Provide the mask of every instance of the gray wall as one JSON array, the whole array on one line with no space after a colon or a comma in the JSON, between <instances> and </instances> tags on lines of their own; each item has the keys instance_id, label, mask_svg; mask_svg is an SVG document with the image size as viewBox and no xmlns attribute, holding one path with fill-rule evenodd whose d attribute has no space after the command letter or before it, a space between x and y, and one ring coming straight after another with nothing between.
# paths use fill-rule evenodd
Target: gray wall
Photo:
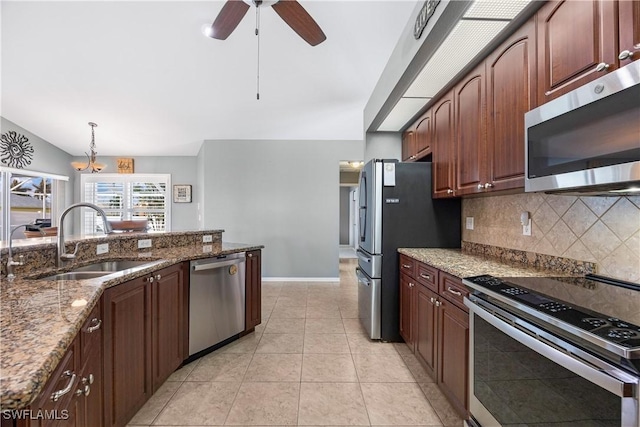
<instances>
[{"instance_id":1,"label":"gray wall","mask_svg":"<svg viewBox=\"0 0 640 427\"><path fill-rule=\"evenodd\" d=\"M402 134L399 132L368 132L366 134L365 157L364 155L365 163L375 158L384 159L396 159L401 160L402 148Z\"/></svg>"},{"instance_id":2,"label":"gray wall","mask_svg":"<svg viewBox=\"0 0 640 427\"><path fill-rule=\"evenodd\" d=\"M339 210L340 214L339 221L339 245L349 245L349 228L350 218L349 214L350 206L350 195L351 187L340 187L340 203Z\"/></svg>"},{"instance_id":3,"label":"gray wall","mask_svg":"<svg viewBox=\"0 0 640 427\"><path fill-rule=\"evenodd\" d=\"M198 161L197 157L177 156L120 156L116 157L104 156L98 156L98 161L107 165L102 173L117 173L117 157L130 157L134 159L134 173L171 174L171 185L182 184L192 185L192 203L172 203L171 220L171 231L195 230L199 228L198 213L198 205L201 192L198 182ZM74 201L80 201L80 174L91 172L78 172L71 169L71 173L77 177L74 192ZM74 157L78 161L86 161L86 157Z\"/></svg>"},{"instance_id":4,"label":"gray wall","mask_svg":"<svg viewBox=\"0 0 640 427\"><path fill-rule=\"evenodd\" d=\"M263 253L263 276L275 278L339 278L339 161L344 159L363 158L363 141L250 141L246 140L218 141L205 141L199 155L199 164L203 164L202 185L206 185L202 202L204 227L219 228L225 229L224 240L266 245Z\"/></svg>"}]
</instances>

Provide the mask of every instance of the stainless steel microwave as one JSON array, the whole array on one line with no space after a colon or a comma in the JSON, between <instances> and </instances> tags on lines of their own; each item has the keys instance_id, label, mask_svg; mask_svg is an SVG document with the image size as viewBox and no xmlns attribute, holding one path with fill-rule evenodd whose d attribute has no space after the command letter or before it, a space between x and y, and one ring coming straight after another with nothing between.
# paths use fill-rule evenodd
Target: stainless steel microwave
<instances>
[{"instance_id":1,"label":"stainless steel microwave","mask_svg":"<svg viewBox=\"0 0 640 427\"><path fill-rule=\"evenodd\" d=\"M543 191L547 192L585 194L640 194L640 60L627 65L526 113L525 118L525 192Z\"/></svg>"}]
</instances>

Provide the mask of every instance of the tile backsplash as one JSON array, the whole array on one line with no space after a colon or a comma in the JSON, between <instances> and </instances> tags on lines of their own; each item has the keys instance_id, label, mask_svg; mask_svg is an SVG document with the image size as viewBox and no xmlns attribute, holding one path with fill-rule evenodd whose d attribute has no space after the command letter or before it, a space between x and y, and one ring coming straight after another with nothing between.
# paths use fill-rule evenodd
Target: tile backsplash
<instances>
[{"instance_id":1,"label":"tile backsplash","mask_svg":"<svg viewBox=\"0 0 640 427\"><path fill-rule=\"evenodd\" d=\"M640 196L624 197L582 197L527 193L521 194L464 199L462 205L463 241L569 258L596 263L598 274L640 283ZM523 236L520 218L523 211L529 212L532 219L532 236ZM474 217L474 230L466 229L464 220L468 217Z\"/></svg>"}]
</instances>

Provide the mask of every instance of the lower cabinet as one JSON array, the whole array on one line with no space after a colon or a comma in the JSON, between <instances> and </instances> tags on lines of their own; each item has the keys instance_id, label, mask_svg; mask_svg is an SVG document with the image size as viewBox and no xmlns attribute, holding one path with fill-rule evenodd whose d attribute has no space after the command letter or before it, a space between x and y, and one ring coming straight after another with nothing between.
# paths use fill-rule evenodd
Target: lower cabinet
<instances>
[{"instance_id":1,"label":"lower cabinet","mask_svg":"<svg viewBox=\"0 0 640 427\"><path fill-rule=\"evenodd\" d=\"M105 422L106 427L117 426L125 426L152 394L152 286L151 275L130 281L107 289L104 294L105 346L104 350Z\"/></svg>"},{"instance_id":2,"label":"lower cabinet","mask_svg":"<svg viewBox=\"0 0 640 427\"><path fill-rule=\"evenodd\" d=\"M25 413L17 419L8 419L2 416L2 427L14 426L19 427L99 427L103 426L102 359L102 307L99 301L93 309L84 325L69 347L55 370L39 395L27 409L31 413Z\"/></svg>"},{"instance_id":3,"label":"lower cabinet","mask_svg":"<svg viewBox=\"0 0 640 427\"><path fill-rule=\"evenodd\" d=\"M245 298L245 332L252 330L261 323L261 250L255 250L246 252Z\"/></svg>"},{"instance_id":4,"label":"lower cabinet","mask_svg":"<svg viewBox=\"0 0 640 427\"><path fill-rule=\"evenodd\" d=\"M109 427L114 426L125 426L170 374L181 365L185 357L183 339L186 317L185 310L184 267L180 264L105 290L104 296L105 314L105 357L104 364L105 382L105 425Z\"/></svg>"},{"instance_id":5,"label":"lower cabinet","mask_svg":"<svg viewBox=\"0 0 640 427\"><path fill-rule=\"evenodd\" d=\"M431 266L412 260L415 264L414 275L407 274L406 270L400 271L400 313L401 335L428 372L435 380L452 405L461 416L467 418L468 406L469 315L462 298L468 293L459 278L438 270ZM406 255L400 255L400 265L409 265Z\"/></svg>"}]
</instances>

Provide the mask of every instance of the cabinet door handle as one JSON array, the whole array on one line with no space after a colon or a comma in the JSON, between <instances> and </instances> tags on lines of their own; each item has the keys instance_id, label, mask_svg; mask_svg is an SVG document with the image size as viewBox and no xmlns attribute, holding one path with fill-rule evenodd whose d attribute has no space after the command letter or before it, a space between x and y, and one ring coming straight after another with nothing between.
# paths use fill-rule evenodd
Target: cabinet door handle
<instances>
[{"instance_id":1,"label":"cabinet door handle","mask_svg":"<svg viewBox=\"0 0 640 427\"><path fill-rule=\"evenodd\" d=\"M634 54L635 53L628 50L624 50L619 54L618 58L619 60L623 60L630 59L633 57Z\"/></svg>"},{"instance_id":2,"label":"cabinet door handle","mask_svg":"<svg viewBox=\"0 0 640 427\"><path fill-rule=\"evenodd\" d=\"M410 289L411 288L415 286L414 284L410 282L409 285Z\"/></svg>"},{"instance_id":3,"label":"cabinet door handle","mask_svg":"<svg viewBox=\"0 0 640 427\"><path fill-rule=\"evenodd\" d=\"M423 278L427 280L431 280L431 276L426 274L420 273L420 276Z\"/></svg>"},{"instance_id":4,"label":"cabinet door handle","mask_svg":"<svg viewBox=\"0 0 640 427\"><path fill-rule=\"evenodd\" d=\"M155 276L156 280L160 281L162 277L160 274L159 274Z\"/></svg>"},{"instance_id":5,"label":"cabinet door handle","mask_svg":"<svg viewBox=\"0 0 640 427\"><path fill-rule=\"evenodd\" d=\"M76 374L71 371L67 370L68 371L64 371L63 376L67 376L71 378L70 379L67 385L63 389L56 391L51 395L51 400L56 403L60 398L70 392L73 387L76 378Z\"/></svg>"},{"instance_id":6,"label":"cabinet door handle","mask_svg":"<svg viewBox=\"0 0 640 427\"><path fill-rule=\"evenodd\" d=\"M90 323L94 325L89 327L88 326L87 331L88 333L92 333L100 329L102 322L102 320L101 319L93 318Z\"/></svg>"},{"instance_id":7,"label":"cabinet door handle","mask_svg":"<svg viewBox=\"0 0 640 427\"><path fill-rule=\"evenodd\" d=\"M439 300L435 300L434 304L435 304L436 307L440 307L442 304Z\"/></svg>"},{"instance_id":8,"label":"cabinet door handle","mask_svg":"<svg viewBox=\"0 0 640 427\"><path fill-rule=\"evenodd\" d=\"M154 277L152 276L149 277L145 280L150 283L153 283L154 281Z\"/></svg>"},{"instance_id":9,"label":"cabinet door handle","mask_svg":"<svg viewBox=\"0 0 640 427\"><path fill-rule=\"evenodd\" d=\"M454 191L451 189L447 189L447 194L453 194Z\"/></svg>"},{"instance_id":10,"label":"cabinet door handle","mask_svg":"<svg viewBox=\"0 0 640 427\"><path fill-rule=\"evenodd\" d=\"M610 68L610 64L609 64L602 62L596 66L596 72L602 72L606 71Z\"/></svg>"},{"instance_id":11,"label":"cabinet door handle","mask_svg":"<svg viewBox=\"0 0 640 427\"><path fill-rule=\"evenodd\" d=\"M491 183L485 183L484 186L485 189L488 189L493 187L494 185Z\"/></svg>"},{"instance_id":12,"label":"cabinet door handle","mask_svg":"<svg viewBox=\"0 0 640 427\"><path fill-rule=\"evenodd\" d=\"M483 184L481 182L480 185L479 183L477 187L479 191L480 190L481 190L485 188Z\"/></svg>"},{"instance_id":13,"label":"cabinet door handle","mask_svg":"<svg viewBox=\"0 0 640 427\"><path fill-rule=\"evenodd\" d=\"M462 296L462 293L453 289L452 287L448 287L447 290L449 292L457 296Z\"/></svg>"},{"instance_id":14,"label":"cabinet door handle","mask_svg":"<svg viewBox=\"0 0 640 427\"><path fill-rule=\"evenodd\" d=\"M405 268L411 268L411 265L403 264L402 263L402 267Z\"/></svg>"},{"instance_id":15,"label":"cabinet door handle","mask_svg":"<svg viewBox=\"0 0 640 427\"><path fill-rule=\"evenodd\" d=\"M432 297L430 297L430 302L433 304L435 304L436 301L437 300Z\"/></svg>"},{"instance_id":16,"label":"cabinet door handle","mask_svg":"<svg viewBox=\"0 0 640 427\"><path fill-rule=\"evenodd\" d=\"M248 256L246 257L252 258L253 256L254 255L250 253L246 255Z\"/></svg>"}]
</instances>

